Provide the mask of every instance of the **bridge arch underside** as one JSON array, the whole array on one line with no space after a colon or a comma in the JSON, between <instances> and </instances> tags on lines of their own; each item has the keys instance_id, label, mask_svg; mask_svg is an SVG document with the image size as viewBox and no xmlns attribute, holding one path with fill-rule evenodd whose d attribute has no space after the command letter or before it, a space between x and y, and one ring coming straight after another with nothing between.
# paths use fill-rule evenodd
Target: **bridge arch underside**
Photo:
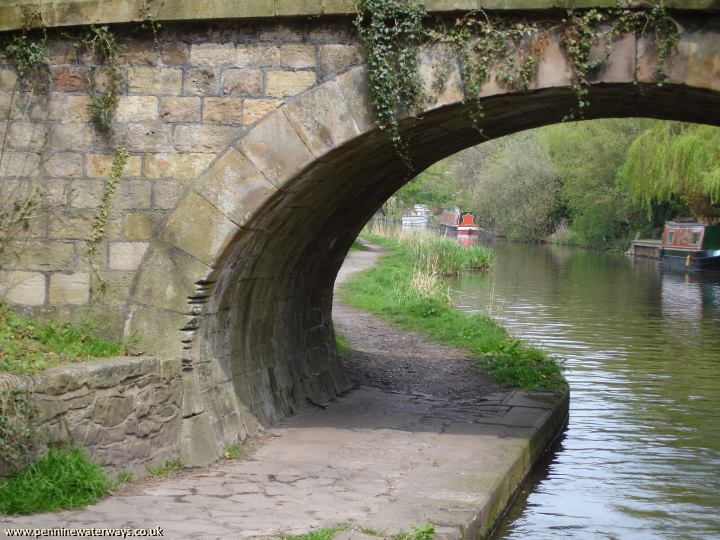
<instances>
[{"instance_id":1,"label":"bridge arch underside","mask_svg":"<svg viewBox=\"0 0 720 540\"><path fill-rule=\"evenodd\" d=\"M307 398L323 400L351 387L335 350L331 313L334 279L351 244L373 213L405 182L405 171L385 133L373 128L367 112L345 91L347 110L341 110L309 95L299 97L322 107L303 116L292 110L292 101L246 133L212 165L169 217L159 241L152 245L134 289L128 329L143 332L157 325L157 347L167 354L183 354L186 386L182 445L186 461L200 463L217 455L222 446L304 406ZM486 140L561 121L577 100L569 86L499 95L483 99L482 135L469 124L470 105L455 102L429 110L418 119L402 121L402 131L418 171L445 157ZM585 118L645 117L720 125L720 93L683 84L637 85L631 83L594 85ZM172 287L158 287L158 281L171 275ZM289 125L299 138L284 135ZM322 92L323 84L309 93Z\"/></svg>"}]
</instances>

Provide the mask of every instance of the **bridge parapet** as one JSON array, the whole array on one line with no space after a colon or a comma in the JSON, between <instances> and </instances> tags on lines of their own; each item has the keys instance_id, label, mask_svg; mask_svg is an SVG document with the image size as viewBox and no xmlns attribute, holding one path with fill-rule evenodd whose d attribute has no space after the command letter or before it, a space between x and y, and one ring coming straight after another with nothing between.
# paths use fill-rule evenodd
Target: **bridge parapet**
<instances>
[{"instance_id":1,"label":"bridge parapet","mask_svg":"<svg viewBox=\"0 0 720 540\"><path fill-rule=\"evenodd\" d=\"M355 15L356 11L356 0L248 0L232 2L221 0L165 0L161 1L133 0L10 0L0 5L0 31L19 29L23 26L22 6L36 6L40 8L44 24L49 27L61 27L103 23L108 24L144 21L147 16L147 9L154 19L161 21L198 21L292 17L322 17ZM425 0L426 11L431 14L454 13L476 10L499 11L535 11L574 8L612 8L617 6L617 0ZM669 8L683 10L720 10L720 0L665 0L664 5ZM638 0L632 0L629 5L643 6L648 3Z\"/></svg>"}]
</instances>

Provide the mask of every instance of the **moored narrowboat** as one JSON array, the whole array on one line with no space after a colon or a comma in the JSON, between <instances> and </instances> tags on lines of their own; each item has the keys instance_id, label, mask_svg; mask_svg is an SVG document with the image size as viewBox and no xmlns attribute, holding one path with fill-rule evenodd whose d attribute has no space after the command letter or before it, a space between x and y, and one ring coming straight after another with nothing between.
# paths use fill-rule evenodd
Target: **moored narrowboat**
<instances>
[{"instance_id":1,"label":"moored narrowboat","mask_svg":"<svg viewBox=\"0 0 720 540\"><path fill-rule=\"evenodd\" d=\"M677 219L665 223L662 242L661 264L666 267L690 270L720 270L720 222L712 223L690 219Z\"/></svg>"},{"instance_id":2,"label":"moored narrowboat","mask_svg":"<svg viewBox=\"0 0 720 540\"><path fill-rule=\"evenodd\" d=\"M460 234L475 234L479 233L479 228L474 222L474 216L470 213L461 213L459 209L446 210L442 213L438 221L438 225L442 229Z\"/></svg>"}]
</instances>

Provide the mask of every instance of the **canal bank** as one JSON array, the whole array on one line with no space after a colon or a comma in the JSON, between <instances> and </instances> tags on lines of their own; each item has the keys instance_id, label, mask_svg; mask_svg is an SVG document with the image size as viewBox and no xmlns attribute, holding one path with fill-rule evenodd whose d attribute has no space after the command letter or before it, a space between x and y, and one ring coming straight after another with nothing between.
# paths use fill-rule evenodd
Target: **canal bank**
<instances>
[{"instance_id":1,"label":"canal bank","mask_svg":"<svg viewBox=\"0 0 720 540\"><path fill-rule=\"evenodd\" d=\"M568 396L500 390L483 380L469 381L465 370L469 364L459 350L429 342L417 333L399 331L370 316L337 303L334 314L339 328L343 328L353 350L348 360L351 374L368 376L356 389L332 402L312 405L267 430L244 459L219 462L206 468L186 469L167 479L147 479L85 510L3 519L3 527L100 527L163 528L167 538L274 537L344 524L349 537L363 536L369 530L390 534L432 522L440 538L482 538L500 514L531 467L562 426L567 416ZM339 279L375 263L376 252L352 252ZM426 391L399 386L393 381L424 380ZM362 371L363 361L383 364ZM481 384L482 393L473 393L473 384ZM415 369L417 377L406 375Z\"/></svg>"}]
</instances>

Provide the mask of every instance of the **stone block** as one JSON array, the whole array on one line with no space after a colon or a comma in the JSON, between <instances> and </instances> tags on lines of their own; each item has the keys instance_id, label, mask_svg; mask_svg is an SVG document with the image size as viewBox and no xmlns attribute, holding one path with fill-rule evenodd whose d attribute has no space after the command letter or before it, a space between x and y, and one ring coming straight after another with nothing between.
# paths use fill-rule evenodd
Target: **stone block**
<instances>
[{"instance_id":1,"label":"stone block","mask_svg":"<svg viewBox=\"0 0 720 540\"><path fill-rule=\"evenodd\" d=\"M24 178L37 176L40 171L40 156L35 152L28 152L12 151L6 150L0 163L0 177L19 177ZM82 155L79 159L82 160Z\"/></svg>"},{"instance_id":2,"label":"stone block","mask_svg":"<svg viewBox=\"0 0 720 540\"><path fill-rule=\"evenodd\" d=\"M46 280L44 275L37 272L15 271L0 271L0 297L10 302L21 305L30 306L36 306L45 304L46 286Z\"/></svg>"},{"instance_id":3,"label":"stone block","mask_svg":"<svg viewBox=\"0 0 720 540\"><path fill-rule=\"evenodd\" d=\"M44 99L36 100L30 110L30 118L33 120L41 120L58 121L62 119L63 111L63 100L64 96L60 94L56 95L52 94ZM4 113L0 111L0 119Z\"/></svg>"},{"instance_id":4,"label":"stone block","mask_svg":"<svg viewBox=\"0 0 720 540\"><path fill-rule=\"evenodd\" d=\"M50 216L49 229L49 237L52 239L75 239L82 240L88 238L92 232L91 224L95 213L93 210L71 210L73 211L55 212Z\"/></svg>"},{"instance_id":5,"label":"stone block","mask_svg":"<svg viewBox=\"0 0 720 540\"><path fill-rule=\"evenodd\" d=\"M124 140L126 149L130 152L144 153L147 152L165 152L172 151L173 147L172 140L172 126L164 123L127 123L115 125L115 133L118 140Z\"/></svg>"},{"instance_id":6,"label":"stone block","mask_svg":"<svg viewBox=\"0 0 720 540\"><path fill-rule=\"evenodd\" d=\"M244 97L258 97L262 96L263 91L262 72L258 69L248 69L237 68L224 70L222 77L222 93L227 96Z\"/></svg>"},{"instance_id":7,"label":"stone block","mask_svg":"<svg viewBox=\"0 0 720 540\"><path fill-rule=\"evenodd\" d=\"M214 67L234 65L236 61L236 51L234 43L209 43L196 43L191 45L190 56L190 64L200 66L207 66Z\"/></svg>"},{"instance_id":8,"label":"stone block","mask_svg":"<svg viewBox=\"0 0 720 540\"><path fill-rule=\"evenodd\" d=\"M375 118L369 98L368 85L368 75L366 66L357 66L337 77L337 82L345 98L349 108L354 117L360 131L364 133L373 129L375 125Z\"/></svg>"},{"instance_id":9,"label":"stone block","mask_svg":"<svg viewBox=\"0 0 720 540\"><path fill-rule=\"evenodd\" d=\"M169 244L178 248L194 257L212 268L219 261L235 240L239 229L215 207L200 195L194 192L189 192L178 204L174 211L169 215L162 233L161 239Z\"/></svg>"},{"instance_id":10,"label":"stone block","mask_svg":"<svg viewBox=\"0 0 720 540\"><path fill-rule=\"evenodd\" d=\"M10 269L49 271L68 271L74 269L74 252L72 244L63 242L18 241L9 243L6 247L4 267Z\"/></svg>"},{"instance_id":11,"label":"stone block","mask_svg":"<svg viewBox=\"0 0 720 540\"><path fill-rule=\"evenodd\" d=\"M128 298L133 281L136 276L136 271L105 271L103 274L103 282L100 282L95 275L92 275L91 290L91 300L93 304L102 304L115 307L120 306L124 306Z\"/></svg>"},{"instance_id":12,"label":"stone block","mask_svg":"<svg viewBox=\"0 0 720 540\"><path fill-rule=\"evenodd\" d=\"M121 210L149 208L151 203L151 185L149 181L145 180L123 180L118 183L113 199L112 208Z\"/></svg>"},{"instance_id":13,"label":"stone block","mask_svg":"<svg viewBox=\"0 0 720 540\"><path fill-rule=\"evenodd\" d=\"M216 441L210 422L210 417L206 412L183 420L182 424L181 439L181 459L185 464L203 466L215 461L221 450Z\"/></svg>"},{"instance_id":14,"label":"stone block","mask_svg":"<svg viewBox=\"0 0 720 540\"><path fill-rule=\"evenodd\" d=\"M183 185L172 182L158 182L155 186L154 194L155 208L163 210L167 210L175 207L176 204L182 195L185 188Z\"/></svg>"},{"instance_id":15,"label":"stone block","mask_svg":"<svg viewBox=\"0 0 720 540\"><path fill-rule=\"evenodd\" d=\"M160 105L160 117L163 121L170 122L196 122L200 122L201 118L201 101L200 97L162 97Z\"/></svg>"},{"instance_id":16,"label":"stone block","mask_svg":"<svg viewBox=\"0 0 720 540\"><path fill-rule=\"evenodd\" d=\"M72 123L75 122L89 122L92 116L90 108L90 104L91 100L90 96L84 95L72 95L66 97L63 115L63 121Z\"/></svg>"},{"instance_id":17,"label":"stone block","mask_svg":"<svg viewBox=\"0 0 720 540\"><path fill-rule=\"evenodd\" d=\"M120 63L136 65L154 65L157 61L158 54L152 40L141 40L133 39L124 42L124 46L119 55L118 54Z\"/></svg>"},{"instance_id":18,"label":"stone block","mask_svg":"<svg viewBox=\"0 0 720 540\"><path fill-rule=\"evenodd\" d=\"M218 96L220 92L220 69L200 68L197 69L188 69L185 73L185 77L183 94L188 95Z\"/></svg>"},{"instance_id":19,"label":"stone block","mask_svg":"<svg viewBox=\"0 0 720 540\"><path fill-rule=\"evenodd\" d=\"M137 94L160 94L179 95L182 91L182 70L175 68L134 67L130 69L128 74L129 92Z\"/></svg>"},{"instance_id":20,"label":"stone block","mask_svg":"<svg viewBox=\"0 0 720 540\"><path fill-rule=\"evenodd\" d=\"M561 44L561 38L557 32L551 32L549 36L537 67L537 75L533 84L531 84L531 88L567 87L571 85L572 77L572 70ZM503 89L487 88L483 87L481 91L481 95L485 96L504 92Z\"/></svg>"},{"instance_id":21,"label":"stone block","mask_svg":"<svg viewBox=\"0 0 720 540\"><path fill-rule=\"evenodd\" d=\"M93 422L106 427L112 427L118 425L128 418L134 407L134 396L119 396L113 396L99 397L96 401L92 416Z\"/></svg>"},{"instance_id":22,"label":"stone block","mask_svg":"<svg viewBox=\"0 0 720 540\"><path fill-rule=\"evenodd\" d=\"M297 71L293 72L287 71L271 71L266 74L266 95L271 97L282 98L292 96L305 90L315 84L316 80L316 75L314 71Z\"/></svg>"},{"instance_id":23,"label":"stone block","mask_svg":"<svg viewBox=\"0 0 720 540\"><path fill-rule=\"evenodd\" d=\"M80 177L84 176L83 165L83 155L80 153L54 153L48 155L43 165L43 170L48 177Z\"/></svg>"},{"instance_id":24,"label":"stone block","mask_svg":"<svg viewBox=\"0 0 720 540\"><path fill-rule=\"evenodd\" d=\"M175 132L175 147L178 151L185 152L212 153L217 153L226 147L229 143L238 133L238 128L229 126L209 125L177 125Z\"/></svg>"},{"instance_id":25,"label":"stone block","mask_svg":"<svg viewBox=\"0 0 720 540\"><path fill-rule=\"evenodd\" d=\"M319 46L319 76L322 78L335 74L353 65L358 64L363 62L365 58L364 49L360 44L352 44L348 45L342 44L324 44Z\"/></svg>"},{"instance_id":26,"label":"stone block","mask_svg":"<svg viewBox=\"0 0 720 540\"><path fill-rule=\"evenodd\" d=\"M107 178L111 168L114 156L111 154L86 154L86 161L87 176L95 178ZM130 155L122 174L123 177L136 177L141 175L141 156L135 155Z\"/></svg>"},{"instance_id":27,"label":"stone block","mask_svg":"<svg viewBox=\"0 0 720 540\"><path fill-rule=\"evenodd\" d=\"M109 248L109 270L136 270L138 267L149 245L144 242L111 242Z\"/></svg>"},{"instance_id":28,"label":"stone block","mask_svg":"<svg viewBox=\"0 0 720 540\"><path fill-rule=\"evenodd\" d=\"M283 0L280 2L276 2L276 15L281 16L314 15L322 13L322 0Z\"/></svg>"},{"instance_id":29,"label":"stone block","mask_svg":"<svg viewBox=\"0 0 720 540\"><path fill-rule=\"evenodd\" d=\"M315 158L311 153L295 131L283 112L279 110L268 116L259 123L238 142L237 146L276 187L280 187L297 174Z\"/></svg>"},{"instance_id":30,"label":"stone block","mask_svg":"<svg viewBox=\"0 0 720 540\"><path fill-rule=\"evenodd\" d=\"M247 125L253 123L261 118L269 112L279 107L282 103L282 101L277 99L245 99L243 102L243 124Z\"/></svg>"},{"instance_id":31,"label":"stone block","mask_svg":"<svg viewBox=\"0 0 720 540\"><path fill-rule=\"evenodd\" d=\"M158 98L154 96L121 96L118 101L118 106L115 119L119 122L140 122L155 121L159 119Z\"/></svg>"},{"instance_id":32,"label":"stone block","mask_svg":"<svg viewBox=\"0 0 720 540\"><path fill-rule=\"evenodd\" d=\"M50 210L55 211L67 205L68 201L68 196L71 190L71 188L66 180L46 180L43 196L44 203Z\"/></svg>"},{"instance_id":33,"label":"stone block","mask_svg":"<svg viewBox=\"0 0 720 540\"><path fill-rule=\"evenodd\" d=\"M230 97L222 98L216 98L208 97L204 99L203 116L204 123L220 124L239 125L242 123L242 102L241 98Z\"/></svg>"},{"instance_id":34,"label":"stone block","mask_svg":"<svg viewBox=\"0 0 720 540\"><path fill-rule=\"evenodd\" d=\"M74 122L70 123L56 124L50 134L48 148L54 151L87 151L92 149L94 138L93 130L90 124L84 123Z\"/></svg>"},{"instance_id":35,"label":"stone block","mask_svg":"<svg viewBox=\"0 0 720 540\"><path fill-rule=\"evenodd\" d=\"M240 67L252 67L257 68L277 66L279 62L279 47L274 43L252 43L248 44L240 43L237 46L237 53L236 64Z\"/></svg>"},{"instance_id":36,"label":"stone block","mask_svg":"<svg viewBox=\"0 0 720 540\"><path fill-rule=\"evenodd\" d=\"M332 80L317 87L291 102L286 106L285 113L288 119L309 149L318 157L359 135L359 130L337 83Z\"/></svg>"},{"instance_id":37,"label":"stone block","mask_svg":"<svg viewBox=\"0 0 720 540\"><path fill-rule=\"evenodd\" d=\"M146 155L143 172L146 178L171 178L182 183L186 183L195 179L207 167L214 157L214 155L206 153L190 153L185 154L165 153L161 154Z\"/></svg>"},{"instance_id":38,"label":"stone block","mask_svg":"<svg viewBox=\"0 0 720 540\"><path fill-rule=\"evenodd\" d=\"M124 236L127 241L149 241L154 235L155 230L161 217L153 213L145 212L134 212L126 215L125 219Z\"/></svg>"},{"instance_id":39,"label":"stone block","mask_svg":"<svg viewBox=\"0 0 720 540\"><path fill-rule=\"evenodd\" d=\"M62 92L66 93L77 92L87 92L89 88L89 76L86 68L78 66L54 66L50 68L52 86L53 92Z\"/></svg>"},{"instance_id":40,"label":"stone block","mask_svg":"<svg viewBox=\"0 0 720 540\"><path fill-rule=\"evenodd\" d=\"M195 282L207 275L210 271L209 267L188 254L181 249L163 244L156 244L148 255L140 271L134 290L133 299L144 304L178 312L189 312L190 308L187 297L194 293Z\"/></svg>"},{"instance_id":41,"label":"stone block","mask_svg":"<svg viewBox=\"0 0 720 540\"><path fill-rule=\"evenodd\" d=\"M136 335L139 339L144 350L150 353L173 358L180 358L182 354L182 341L184 333L179 330L189 322L189 317L184 314L150 307L134 303L130 305L128 318L126 335ZM194 290L189 291L178 291L178 294L192 295Z\"/></svg>"},{"instance_id":42,"label":"stone block","mask_svg":"<svg viewBox=\"0 0 720 540\"><path fill-rule=\"evenodd\" d=\"M190 46L184 42L176 41L162 46L160 57L163 64L168 65L184 65L188 63L190 55Z\"/></svg>"},{"instance_id":43,"label":"stone block","mask_svg":"<svg viewBox=\"0 0 720 540\"><path fill-rule=\"evenodd\" d=\"M700 88L716 91L720 90L720 35L708 32L706 33L697 33L692 35L686 48L687 52L686 69L684 78L687 85ZM682 59L673 58L668 61L671 65L665 68L673 82L677 82L676 77L673 77L674 73L681 72Z\"/></svg>"},{"instance_id":44,"label":"stone block","mask_svg":"<svg viewBox=\"0 0 720 540\"><path fill-rule=\"evenodd\" d=\"M71 184L70 195L70 206L74 208L97 208L101 203L105 182L102 180L89 180L81 179L79 180L73 180Z\"/></svg>"},{"instance_id":45,"label":"stone block","mask_svg":"<svg viewBox=\"0 0 720 540\"><path fill-rule=\"evenodd\" d=\"M89 303L90 289L90 274L83 272L71 274L55 273L50 276L49 295L49 303L55 305L61 304L82 305Z\"/></svg>"},{"instance_id":46,"label":"stone block","mask_svg":"<svg viewBox=\"0 0 720 540\"><path fill-rule=\"evenodd\" d=\"M236 224L240 226L244 225L253 215L277 191L271 182L243 155L235 149L231 149L217 160L200 179L196 188L211 203Z\"/></svg>"},{"instance_id":47,"label":"stone block","mask_svg":"<svg viewBox=\"0 0 720 540\"><path fill-rule=\"evenodd\" d=\"M40 123L15 121L10 124L7 140L7 144L12 148L22 150L32 150L41 151L47 144L49 133L49 125L45 123Z\"/></svg>"},{"instance_id":48,"label":"stone block","mask_svg":"<svg viewBox=\"0 0 720 540\"><path fill-rule=\"evenodd\" d=\"M0 91L5 92L13 92L18 79L16 74L13 69L0 69Z\"/></svg>"}]
</instances>

